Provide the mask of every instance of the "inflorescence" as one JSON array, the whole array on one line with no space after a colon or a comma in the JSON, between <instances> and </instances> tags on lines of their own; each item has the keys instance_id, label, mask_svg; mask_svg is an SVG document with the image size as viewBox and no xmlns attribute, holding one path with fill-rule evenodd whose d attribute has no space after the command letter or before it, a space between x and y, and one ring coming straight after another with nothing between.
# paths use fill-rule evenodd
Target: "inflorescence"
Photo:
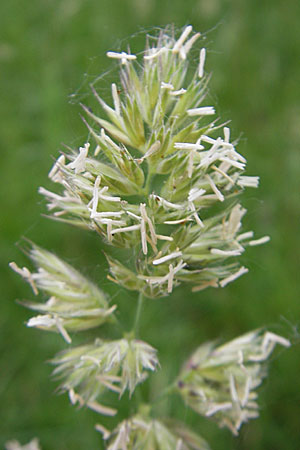
<instances>
[{"instance_id":1,"label":"inflorescence","mask_svg":"<svg viewBox=\"0 0 300 450\"><path fill-rule=\"evenodd\" d=\"M94 84L90 87L101 111L94 112L82 104L89 135L82 147L61 153L49 173L49 178L60 188L54 192L41 187L38 191L46 198L48 211L54 219L97 232L107 245L106 256L110 270L109 279L130 290L138 291L143 297L156 298L167 296L181 283L190 283L194 292L210 287L223 287L249 271L238 262L246 247L263 244L269 240L268 235L255 240L253 232L242 230L242 219L246 212L239 202L239 197L246 187L258 187L259 177L246 175L246 159L236 149L237 142L231 140L229 127L219 122L214 107L207 102L207 88L210 76L205 71L206 48L201 48L196 69L191 68L189 61L190 51L200 36L188 25L177 40L168 30L162 30L156 38L148 36L144 53L139 57L128 52L108 52L107 56L120 63L120 79L111 85L111 106L104 102ZM219 347L213 342L200 346L184 366L172 387L194 411L237 433L244 422L258 416L257 389L266 375L265 363L277 343L288 348L290 341L272 333L259 330L247 334ZM128 389L130 397L137 386L159 367L157 350L147 343L137 339L134 330L115 340L98 338L92 343L66 349L53 359L55 378L60 380L60 391L68 392L71 403L89 407L102 415L114 416L118 410L98 402L105 390L120 396ZM11 263L11 267L27 281L36 295L41 292L48 297L46 302L23 302L38 314L27 321L27 326L59 332L67 343L71 343L71 333L116 323L115 309L105 293L71 266L50 252L33 244L28 254L37 268L34 272ZM111 432L98 423L96 429L101 432L109 450L145 449L208 450L208 443L181 423L151 418L150 409L145 408L122 422ZM110 246L119 248L118 258L110 255Z\"/></svg>"}]
</instances>

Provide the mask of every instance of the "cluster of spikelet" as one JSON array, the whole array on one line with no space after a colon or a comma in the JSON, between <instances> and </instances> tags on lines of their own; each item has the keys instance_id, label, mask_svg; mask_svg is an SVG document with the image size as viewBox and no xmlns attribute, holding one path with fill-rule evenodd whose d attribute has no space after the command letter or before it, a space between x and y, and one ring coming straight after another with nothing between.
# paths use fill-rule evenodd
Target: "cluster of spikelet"
<instances>
[{"instance_id":1,"label":"cluster of spikelet","mask_svg":"<svg viewBox=\"0 0 300 450\"><path fill-rule=\"evenodd\" d=\"M215 109L206 102L208 78L204 71L205 49L200 50L200 62L194 74L190 74L188 53L200 34L195 34L187 41L192 29L188 26L177 41L163 32L154 40L148 40L141 67L134 67L136 55L108 52L108 56L121 60L120 85L112 84L113 107L106 104L92 86L93 92L107 120L100 117L83 105L88 120L89 142L79 149L60 156L49 174L52 180L62 186L63 191L59 194L40 188L40 193L46 197L48 208L55 218L98 232L109 245L129 249L132 267L127 267L128 253L123 252L127 263L108 257L112 279L128 289L136 290L151 298L164 296L172 292L173 288L183 282L193 283L195 289L224 286L246 272L246 268L238 266L236 259L247 246L266 242L268 237L253 241L253 232L241 233L241 221L245 211L238 202L239 195L247 186L258 187L258 176L245 176L246 159L236 151L234 142L230 142L230 129L217 123Z\"/></svg>"},{"instance_id":2,"label":"cluster of spikelet","mask_svg":"<svg viewBox=\"0 0 300 450\"><path fill-rule=\"evenodd\" d=\"M237 260L247 247L265 243L270 238L253 239L253 231L243 231L241 222L246 211L240 204L238 198L245 188L258 186L258 177L245 175L246 160L236 149L236 142L231 141L229 128L217 121L215 109L206 102L209 77L204 70L206 50L202 47L198 64L193 74L189 66L189 52L200 36L188 25L178 39L165 29L156 37L148 37L145 51L140 58L130 53L107 52L107 56L120 62L120 82L112 84L112 107L105 103L93 85L92 90L101 110L100 115L83 105L90 139L81 147L60 155L49 173L50 179L60 187L59 193L40 188L52 217L79 227L96 231L107 245L106 255L110 270L109 279L146 297L157 298L171 294L174 288L183 282L191 284L194 291L212 287L223 287L248 271ZM289 347L289 341L270 332L255 331L220 347L212 343L202 345L190 358L175 381L173 389L181 395L186 404L202 415L210 417L237 434L242 423L258 415L255 389L259 386L266 374L264 363L277 343ZM96 339L93 343L65 350L53 359L54 375L61 380L60 390L68 392L72 404L85 405L102 414L115 415L118 411L98 402L104 391L109 390L121 396L127 389L131 397L136 386L147 378L147 374L159 366L157 352L150 344L137 340L133 331L115 340ZM102 291L68 264L40 247L33 244L29 254L37 269L34 273L11 262L11 267L29 282L35 294L42 292L50 297L45 303L29 302L25 305L39 313L28 321L28 326L58 332L71 344L70 333L98 327L104 323L116 321L114 313L116 308ZM182 424L168 420L152 419L149 407L125 420L111 433L100 424L96 428L102 432L108 450L145 449L179 450L208 449L207 443ZM120 248L118 259L110 257L109 246Z\"/></svg>"}]
</instances>

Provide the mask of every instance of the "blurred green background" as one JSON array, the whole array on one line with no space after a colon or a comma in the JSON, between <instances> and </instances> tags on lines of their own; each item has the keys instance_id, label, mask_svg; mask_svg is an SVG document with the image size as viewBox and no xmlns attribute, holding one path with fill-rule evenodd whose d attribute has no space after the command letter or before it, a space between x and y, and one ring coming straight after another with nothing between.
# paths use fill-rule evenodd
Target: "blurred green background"
<instances>
[{"instance_id":1,"label":"blurred green background","mask_svg":"<svg viewBox=\"0 0 300 450\"><path fill-rule=\"evenodd\" d=\"M205 291L194 296L181 287L171 298L147 302L143 312L141 336L159 349L162 368L159 374L151 377L147 394L171 380L188 354L205 339L229 339L264 324L291 339L295 345L287 351L277 351L272 359L269 377L260 389L261 417L244 426L238 439L196 415L175 398L158 406L162 414L169 412L190 424L208 440L213 450L295 450L300 448L299 319L299 284L300 248L299 229L300 207L300 2L291 0L235 0L30 0L10 0L0 5L0 57L1 223L2 248L0 337L1 365L0 382L1 402L0 425L0 447L9 439L16 438L23 443L38 435L44 450L102 449L101 438L92 428L98 417L93 412L71 408L66 397L54 395L55 385L49 378L51 368L44 362L65 345L58 336L27 329L23 326L30 313L15 303L15 299L32 298L30 290L6 265L14 259L20 265L26 265L26 259L16 244L25 236L55 252L81 269L113 295L129 330L136 305L135 294L128 295L106 281L107 267L101 252L102 245L97 236L44 219L45 207L37 193L38 185L50 186L46 174L63 143L75 145L85 143L86 130L79 117L80 108L71 100L87 93L87 82L111 68L111 62L104 56L107 50L127 49L127 39L131 34L172 23L180 29L189 23L205 34L208 51L206 69L212 72L211 97L223 120L231 119L232 136L241 136L239 151L248 158L248 174L261 176L260 190L247 192L243 203L248 209L245 224L259 236L269 234L272 239L268 245L247 250L242 262L250 268L249 274L224 289ZM142 32L135 37L133 50L142 50L144 37ZM109 79L103 87L109 92Z\"/></svg>"}]
</instances>

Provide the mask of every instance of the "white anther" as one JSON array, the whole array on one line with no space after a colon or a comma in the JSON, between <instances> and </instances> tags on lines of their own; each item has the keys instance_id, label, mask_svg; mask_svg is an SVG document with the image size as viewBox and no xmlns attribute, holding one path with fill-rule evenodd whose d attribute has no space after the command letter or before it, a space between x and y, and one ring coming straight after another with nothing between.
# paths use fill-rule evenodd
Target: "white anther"
<instances>
[{"instance_id":1,"label":"white anther","mask_svg":"<svg viewBox=\"0 0 300 450\"><path fill-rule=\"evenodd\" d=\"M202 78L204 74L204 67L206 55L206 49L204 48L202 48L200 52L200 59L198 73L199 78Z\"/></svg>"},{"instance_id":2,"label":"white anther","mask_svg":"<svg viewBox=\"0 0 300 450\"><path fill-rule=\"evenodd\" d=\"M119 96L116 85L114 82L112 85L112 94L115 110L118 115L120 115L120 112L121 108Z\"/></svg>"},{"instance_id":3,"label":"white anther","mask_svg":"<svg viewBox=\"0 0 300 450\"><path fill-rule=\"evenodd\" d=\"M65 165L65 156L63 155L61 155L54 164L49 173L48 176L53 182L60 182L62 178L62 170L61 170Z\"/></svg>"},{"instance_id":4,"label":"white anther","mask_svg":"<svg viewBox=\"0 0 300 450\"><path fill-rule=\"evenodd\" d=\"M189 116L199 116L213 115L215 114L215 110L213 107L209 106L205 107L203 107L188 109L187 112Z\"/></svg>"},{"instance_id":5,"label":"white anther","mask_svg":"<svg viewBox=\"0 0 300 450\"><path fill-rule=\"evenodd\" d=\"M191 32L192 30L192 26L190 25L188 26L187 26L179 38L176 42L173 48L172 52L174 53L178 53L182 47L183 44L188 36Z\"/></svg>"},{"instance_id":6,"label":"white anther","mask_svg":"<svg viewBox=\"0 0 300 450\"><path fill-rule=\"evenodd\" d=\"M177 251L160 258L153 260L153 265L157 265L162 264L172 259L177 258L183 255L181 251Z\"/></svg>"},{"instance_id":7,"label":"white anther","mask_svg":"<svg viewBox=\"0 0 300 450\"><path fill-rule=\"evenodd\" d=\"M136 59L136 55L128 54L125 52L117 53L119 52L107 52L106 55L110 58L117 59L121 60L121 62L123 65L127 63L127 61L134 60Z\"/></svg>"},{"instance_id":8,"label":"white anther","mask_svg":"<svg viewBox=\"0 0 300 450\"><path fill-rule=\"evenodd\" d=\"M223 202L225 198L224 197L222 193L219 190L212 179L209 175L206 175L206 179L207 179L213 191L221 202Z\"/></svg>"},{"instance_id":9,"label":"white anther","mask_svg":"<svg viewBox=\"0 0 300 450\"><path fill-rule=\"evenodd\" d=\"M259 245L266 243L270 241L270 237L269 236L265 236L259 239L250 241L249 244L250 246L254 246Z\"/></svg>"},{"instance_id":10,"label":"white anther","mask_svg":"<svg viewBox=\"0 0 300 450\"><path fill-rule=\"evenodd\" d=\"M238 271L231 275L227 277L220 281L220 283L219 283L221 287L224 287L231 282L232 282L244 274L248 272L248 269L244 267L241 267Z\"/></svg>"}]
</instances>

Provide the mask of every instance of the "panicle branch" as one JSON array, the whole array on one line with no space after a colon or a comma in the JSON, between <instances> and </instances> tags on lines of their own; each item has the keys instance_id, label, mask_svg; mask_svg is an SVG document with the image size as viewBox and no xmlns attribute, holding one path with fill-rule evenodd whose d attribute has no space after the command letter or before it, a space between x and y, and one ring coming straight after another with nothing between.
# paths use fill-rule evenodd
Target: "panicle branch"
<instances>
[{"instance_id":1,"label":"panicle branch","mask_svg":"<svg viewBox=\"0 0 300 450\"><path fill-rule=\"evenodd\" d=\"M207 343L200 346L185 364L179 376L177 383L177 390L188 405L201 415L214 419L220 426L229 428L237 436L242 424L250 419L258 417L259 413L256 390L261 384L267 373L266 362L277 344L286 347L291 345L287 339L268 331L255 330L218 347L213 343Z\"/></svg>"}]
</instances>

